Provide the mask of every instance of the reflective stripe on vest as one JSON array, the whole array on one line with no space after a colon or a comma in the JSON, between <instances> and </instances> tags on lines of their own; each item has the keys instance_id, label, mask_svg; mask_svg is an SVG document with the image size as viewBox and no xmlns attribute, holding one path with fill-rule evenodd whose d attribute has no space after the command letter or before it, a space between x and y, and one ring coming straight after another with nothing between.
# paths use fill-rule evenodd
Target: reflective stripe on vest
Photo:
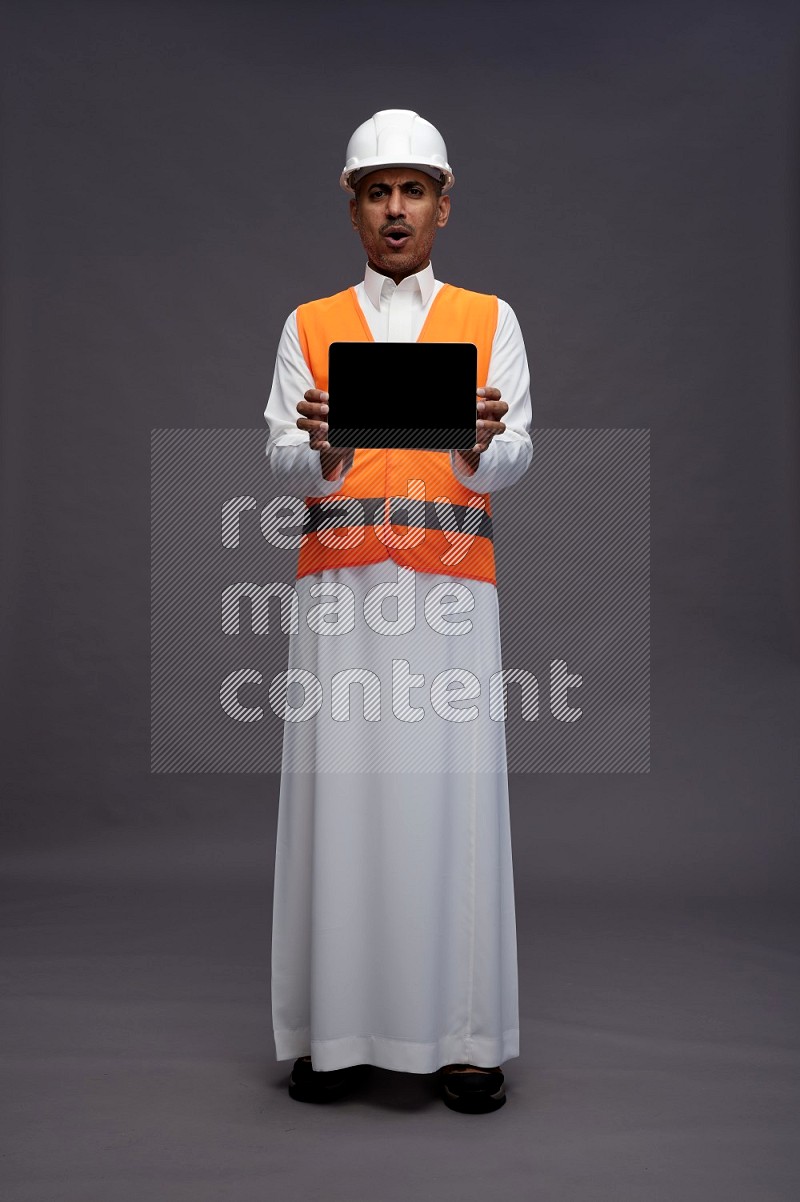
<instances>
[{"instance_id":1,"label":"reflective stripe on vest","mask_svg":"<svg viewBox=\"0 0 800 1202\"><path fill-rule=\"evenodd\" d=\"M417 571L463 577L496 583L490 497L467 488L453 473L448 451L356 448L352 466L338 492L326 497L306 497L309 514L299 555L297 578L324 569L374 563L388 558ZM444 284L433 300L418 342L473 342L478 349L477 388L486 386L498 311L497 298ZM333 341L374 341L353 287L333 296L299 306L296 314L301 348L318 390L328 390L328 348Z\"/></svg>"}]
</instances>

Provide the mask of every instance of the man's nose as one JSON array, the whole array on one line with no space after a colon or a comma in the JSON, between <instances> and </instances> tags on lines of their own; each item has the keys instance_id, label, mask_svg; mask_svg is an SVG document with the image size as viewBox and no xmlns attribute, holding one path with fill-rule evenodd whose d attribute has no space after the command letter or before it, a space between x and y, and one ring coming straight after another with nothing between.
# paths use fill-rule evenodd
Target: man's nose
<instances>
[{"instance_id":1,"label":"man's nose","mask_svg":"<svg viewBox=\"0 0 800 1202\"><path fill-rule=\"evenodd\" d=\"M387 214L391 217L399 217L405 215L405 197L401 188L399 186L392 188L387 198Z\"/></svg>"}]
</instances>

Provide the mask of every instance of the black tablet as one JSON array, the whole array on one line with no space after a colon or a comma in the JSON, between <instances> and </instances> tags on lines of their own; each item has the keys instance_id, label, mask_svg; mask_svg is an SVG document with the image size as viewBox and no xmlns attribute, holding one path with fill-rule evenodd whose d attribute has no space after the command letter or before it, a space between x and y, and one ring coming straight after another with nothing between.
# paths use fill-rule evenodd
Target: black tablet
<instances>
[{"instance_id":1,"label":"black tablet","mask_svg":"<svg viewBox=\"0 0 800 1202\"><path fill-rule=\"evenodd\" d=\"M328 441L332 447L393 448L440 450L469 449L475 445L477 409L477 347L472 343L394 342L334 342L329 347L329 388Z\"/></svg>"}]
</instances>

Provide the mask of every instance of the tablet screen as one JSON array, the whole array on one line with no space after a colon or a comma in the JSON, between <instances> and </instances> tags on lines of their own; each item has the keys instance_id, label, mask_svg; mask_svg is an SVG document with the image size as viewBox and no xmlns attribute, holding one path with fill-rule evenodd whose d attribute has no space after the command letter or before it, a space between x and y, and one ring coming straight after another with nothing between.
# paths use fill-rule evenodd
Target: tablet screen
<instances>
[{"instance_id":1,"label":"tablet screen","mask_svg":"<svg viewBox=\"0 0 800 1202\"><path fill-rule=\"evenodd\" d=\"M473 448L476 438L477 398L477 347L472 343L394 342L334 342L329 347L329 392L328 441L332 447L394 448L442 450Z\"/></svg>"}]
</instances>

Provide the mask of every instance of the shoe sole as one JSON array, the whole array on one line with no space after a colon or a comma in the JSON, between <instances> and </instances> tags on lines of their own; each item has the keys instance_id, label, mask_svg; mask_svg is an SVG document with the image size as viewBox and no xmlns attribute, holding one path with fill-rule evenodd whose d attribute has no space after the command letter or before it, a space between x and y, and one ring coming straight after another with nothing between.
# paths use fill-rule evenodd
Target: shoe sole
<instances>
[{"instance_id":1,"label":"shoe sole","mask_svg":"<svg viewBox=\"0 0 800 1202\"><path fill-rule=\"evenodd\" d=\"M337 1100L345 1096L360 1083L365 1073L354 1073L350 1076L341 1079L336 1083L308 1085L296 1082L292 1074L289 1079L288 1091L290 1096L295 1100L313 1103L325 1103Z\"/></svg>"},{"instance_id":2,"label":"shoe sole","mask_svg":"<svg viewBox=\"0 0 800 1202\"><path fill-rule=\"evenodd\" d=\"M442 1098L446 1106L461 1113L486 1113L495 1111L504 1105L506 1101L506 1094L504 1085L494 1094L478 1091L462 1094L454 1092L443 1082L442 1089Z\"/></svg>"},{"instance_id":3,"label":"shoe sole","mask_svg":"<svg viewBox=\"0 0 800 1202\"><path fill-rule=\"evenodd\" d=\"M290 1081L288 1089L289 1095L295 1100L313 1103L326 1103L334 1101L346 1095L349 1089L349 1085L336 1088L330 1087L325 1090L316 1090L308 1089Z\"/></svg>"}]
</instances>

